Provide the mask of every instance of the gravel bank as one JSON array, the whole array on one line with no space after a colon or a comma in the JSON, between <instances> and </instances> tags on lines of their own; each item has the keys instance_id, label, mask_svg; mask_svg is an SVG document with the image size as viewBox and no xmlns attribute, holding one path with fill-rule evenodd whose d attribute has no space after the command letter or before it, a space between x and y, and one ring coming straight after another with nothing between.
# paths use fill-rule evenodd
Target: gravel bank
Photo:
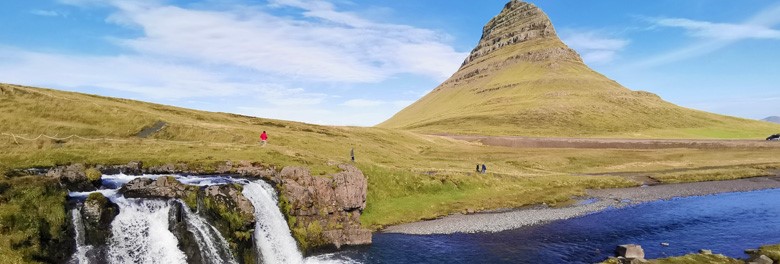
<instances>
[{"instance_id":1,"label":"gravel bank","mask_svg":"<svg viewBox=\"0 0 780 264\"><path fill-rule=\"evenodd\" d=\"M466 215L458 214L434 220L399 225L386 228L381 232L392 233L417 234L421 235L432 234L470 233L483 232L496 232L580 216L600 211L612 207L617 208L645 202L668 199L677 197L698 196L732 192L738 192L768 189L780 188L780 176L725 181L659 185L654 186L618 189L590 190L587 194L592 198L589 202L562 208L535 208L514 210L502 212L491 212Z\"/></svg>"}]
</instances>

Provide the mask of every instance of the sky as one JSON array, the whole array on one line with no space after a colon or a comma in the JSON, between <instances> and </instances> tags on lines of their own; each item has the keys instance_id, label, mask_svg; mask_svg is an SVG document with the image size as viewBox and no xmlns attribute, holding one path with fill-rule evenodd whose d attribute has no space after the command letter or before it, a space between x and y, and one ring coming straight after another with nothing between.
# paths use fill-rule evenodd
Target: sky
<instances>
[{"instance_id":1,"label":"sky","mask_svg":"<svg viewBox=\"0 0 780 264\"><path fill-rule=\"evenodd\" d=\"M132 99L196 109L328 125L371 126L380 123L429 92L455 72L479 40L484 24L501 11L507 0L351 0L37 0L33 1L0 1L0 82L35 86ZM531 0L549 15L562 41L580 53L588 66L631 89L656 93L666 100L682 106L722 114L755 119L780 114L780 3L773 0L726 1L722 0L667 0L645 1L606 0Z\"/></svg>"}]
</instances>

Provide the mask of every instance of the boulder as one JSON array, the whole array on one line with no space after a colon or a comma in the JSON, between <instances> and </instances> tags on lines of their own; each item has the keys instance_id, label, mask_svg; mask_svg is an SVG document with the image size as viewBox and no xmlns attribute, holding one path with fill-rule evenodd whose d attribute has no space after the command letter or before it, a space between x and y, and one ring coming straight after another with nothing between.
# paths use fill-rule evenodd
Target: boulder
<instances>
[{"instance_id":1,"label":"boulder","mask_svg":"<svg viewBox=\"0 0 780 264\"><path fill-rule=\"evenodd\" d=\"M106 244L111 234L111 230L110 226L112 221L119 214L119 209L117 205L113 203L100 193L95 192L89 195L88 197L82 206L81 214L83 219L85 235L85 243L97 247L101 246Z\"/></svg>"},{"instance_id":2,"label":"boulder","mask_svg":"<svg viewBox=\"0 0 780 264\"><path fill-rule=\"evenodd\" d=\"M628 244L624 245L621 245L616 248L615 252L616 256L621 257L632 259L644 259L645 255L644 251L640 245L632 244Z\"/></svg>"},{"instance_id":3,"label":"boulder","mask_svg":"<svg viewBox=\"0 0 780 264\"><path fill-rule=\"evenodd\" d=\"M748 259L748 264L772 264L774 263L772 259L764 255L760 255L758 256L754 256Z\"/></svg>"},{"instance_id":4,"label":"boulder","mask_svg":"<svg viewBox=\"0 0 780 264\"><path fill-rule=\"evenodd\" d=\"M147 178L138 178L131 181L118 190L128 198L157 198L182 199L189 202L196 196L199 188L195 186L191 186L183 184L171 176L163 176L154 180Z\"/></svg>"},{"instance_id":5,"label":"boulder","mask_svg":"<svg viewBox=\"0 0 780 264\"><path fill-rule=\"evenodd\" d=\"M712 250L705 249L701 249L700 251L699 249L699 254L709 255L713 254Z\"/></svg>"},{"instance_id":6,"label":"boulder","mask_svg":"<svg viewBox=\"0 0 780 264\"><path fill-rule=\"evenodd\" d=\"M73 191L93 191L97 189L88 179L86 173L86 166L83 164L72 164L74 165L56 167L49 170L46 175L50 177L59 179L60 183L64 185L68 190Z\"/></svg>"},{"instance_id":7,"label":"boulder","mask_svg":"<svg viewBox=\"0 0 780 264\"><path fill-rule=\"evenodd\" d=\"M344 245L362 245L371 243L371 231L360 227L360 216L366 205L367 181L361 171L352 165L345 164L338 167L343 171L327 176L312 176L307 168L297 167L284 167L278 176L281 207L290 222L290 227L300 246L304 250L330 246L338 248Z\"/></svg>"}]
</instances>

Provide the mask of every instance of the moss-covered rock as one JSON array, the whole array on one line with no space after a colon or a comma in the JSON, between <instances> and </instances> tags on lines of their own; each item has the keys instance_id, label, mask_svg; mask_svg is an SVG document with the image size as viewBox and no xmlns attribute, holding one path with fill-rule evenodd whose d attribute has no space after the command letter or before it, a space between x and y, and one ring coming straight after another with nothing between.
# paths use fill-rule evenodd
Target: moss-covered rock
<instances>
[{"instance_id":1,"label":"moss-covered rock","mask_svg":"<svg viewBox=\"0 0 780 264\"><path fill-rule=\"evenodd\" d=\"M242 263L255 263L257 256L252 237L254 230L255 223L254 208L250 201L242 194L243 187L238 184L227 184L229 185L211 186L204 189L200 195L199 204L199 213L207 218L220 232L227 240L231 250L238 261Z\"/></svg>"},{"instance_id":2,"label":"moss-covered rock","mask_svg":"<svg viewBox=\"0 0 780 264\"><path fill-rule=\"evenodd\" d=\"M110 237L111 233L110 225L114 218L119 214L119 207L106 198L103 194L97 192L89 195L83 205L81 213L84 220L85 236L85 244L96 246L101 246L105 245Z\"/></svg>"},{"instance_id":3,"label":"moss-covered rock","mask_svg":"<svg viewBox=\"0 0 780 264\"><path fill-rule=\"evenodd\" d=\"M298 167L285 167L280 174L280 183L276 188L280 190L279 197L279 206L286 217L292 233L302 250L307 251L324 247L332 247L339 248L343 245L359 245L371 243L371 231L361 227L360 216L366 204L367 181L362 172L352 165L340 165L342 172L324 176L312 176L307 169Z\"/></svg>"}]
</instances>

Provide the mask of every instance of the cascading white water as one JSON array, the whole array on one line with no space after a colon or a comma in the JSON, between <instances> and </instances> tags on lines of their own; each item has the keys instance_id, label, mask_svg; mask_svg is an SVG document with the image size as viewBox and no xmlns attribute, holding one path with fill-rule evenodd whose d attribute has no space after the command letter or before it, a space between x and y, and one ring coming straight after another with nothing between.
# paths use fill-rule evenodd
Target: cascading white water
<instances>
[{"instance_id":1,"label":"cascading white water","mask_svg":"<svg viewBox=\"0 0 780 264\"><path fill-rule=\"evenodd\" d=\"M288 225L280 211L277 204L277 198L273 187L262 181L255 181L244 186L243 194L251 201L255 209L256 225L254 236L256 241L258 252L263 258L263 263L303 263L303 259L302 254L298 251L296 242L291 235Z\"/></svg>"},{"instance_id":2,"label":"cascading white water","mask_svg":"<svg viewBox=\"0 0 780 264\"><path fill-rule=\"evenodd\" d=\"M237 263L230 252L227 242L221 235L218 230L208 223L201 217L197 214L193 213L186 205L182 204L182 208L184 212L188 230L193 233L200 250L201 256L206 263L210 263L219 264L224 263L237 264Z\"/></svg>"},{"instance_id":3,"label":"cascading white water","mask_svg":"<svg viewBox=\"0 0 780 264\"><path fill-rule=\"evenodd\" d=\"M178 247L178 240L169 230L169 213L171 206L169 202L154 200L148 200L117 198L115 201L121 210L112 223L112 236L109 243L109 263L136 263L165 264L186 263L186 256Z\"/></svg>"},{"instance_id":4,"label":"cascading white water","mask_svg":"<svg viewBox=\"0 0 780 264\"><path fill-rule=\"evenodd\" d=\"M84 225L82 221L81 213L79 209L72 209L71 212L71 216L74 226L75 233L76 251L68 263L79 264L88 264L89 260L86 255L93 247L89 245L85 245L85 234Z\"/></svg>"}]
</instances>

